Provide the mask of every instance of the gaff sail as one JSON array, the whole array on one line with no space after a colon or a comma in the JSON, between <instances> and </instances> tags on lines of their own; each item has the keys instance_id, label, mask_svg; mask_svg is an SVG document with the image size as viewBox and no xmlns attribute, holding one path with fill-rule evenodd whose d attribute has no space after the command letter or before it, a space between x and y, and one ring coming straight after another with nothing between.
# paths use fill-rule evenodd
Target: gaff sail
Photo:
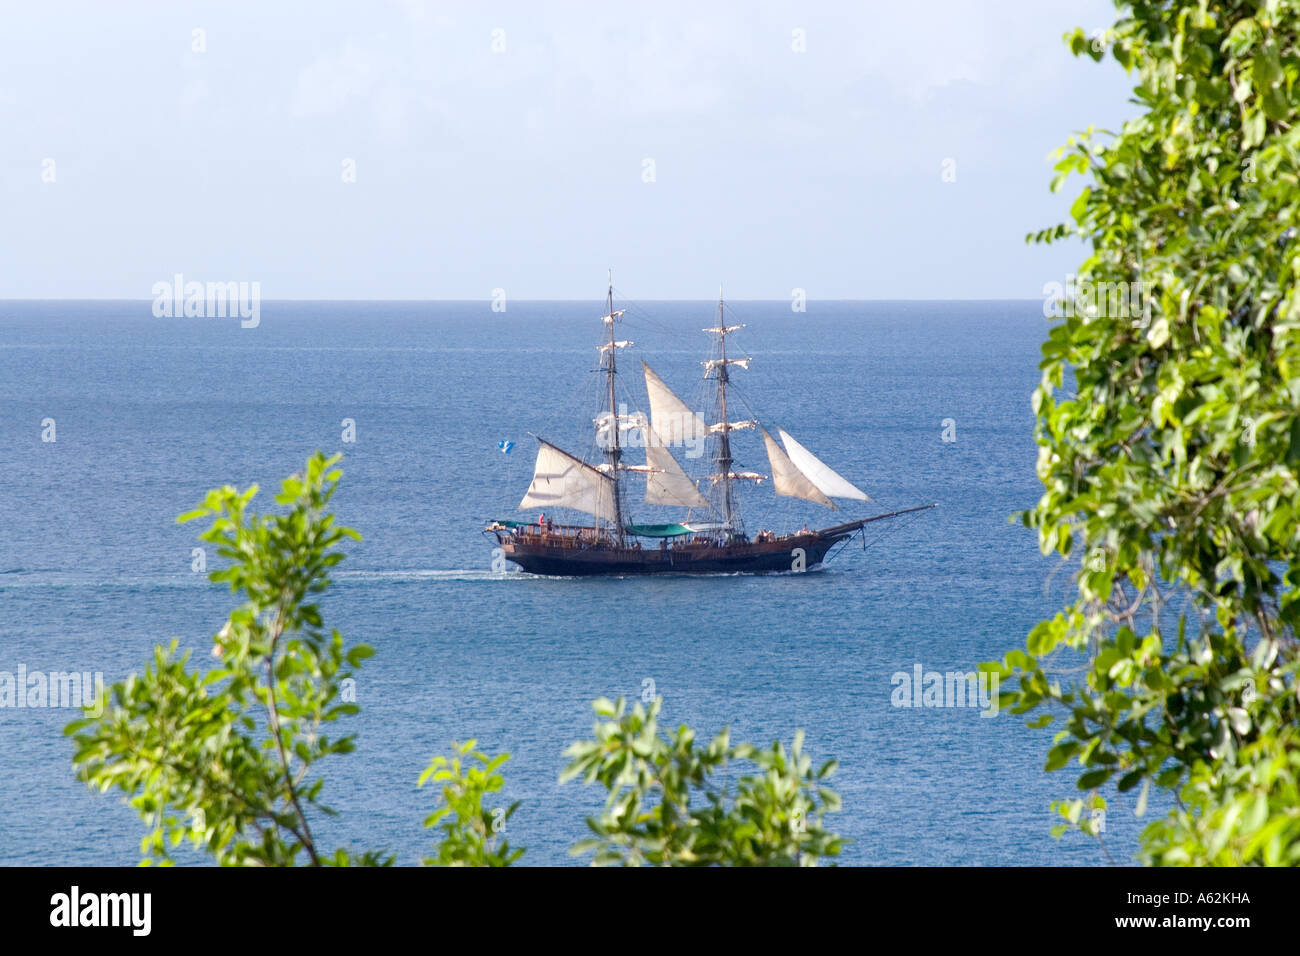
<instances>
[{"instance_id":1,"label":"gaff sail","mask_svg":"<svg viewBox=\"0 0 1300 956\"><path fill-rule=\"evenodd\" d=\"M597 469L544 440L539 438L539 448L532 481L525 496L519 506L519 510L536 508L547 509L562 507L581 511L610 522L616 522L614 498L615 488L613 480Z\"/></svg>"}]
</instances>

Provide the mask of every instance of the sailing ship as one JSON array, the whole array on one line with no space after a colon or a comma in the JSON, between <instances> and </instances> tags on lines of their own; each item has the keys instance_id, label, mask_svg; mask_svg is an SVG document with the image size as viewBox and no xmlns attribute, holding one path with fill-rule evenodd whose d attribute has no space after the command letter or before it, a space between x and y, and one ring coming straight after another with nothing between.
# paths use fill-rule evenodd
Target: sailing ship
<instances>
[{"instance_id":1,"label":"sailing ship","mask_svg":"<svg viewBox=\"0 0 1300 956\"><path fill-rule=\"evenodd\" d=\"M734 487L740 482L769 483L776 494L806 500L839 511L836 500L869 502L867 494L830 468L782 429L774 427L780 442L756 419L731 420L727 396L733 368L747 370L752 359L728 354L728 338L745 326L728 323L720 292L715 325L701 330L713 336L712 357L702 362L705 378L713 380L717 422L711 423L688 407L646 363L641 362L651 414L619 414L615 391L619 352L635 344L617 337L617 327L627 310L615 310L611 276L604 315L605 341L599 346L606 407L594 420L602 462L591 463L540 437L533 478L518 510L538 510L537 521L495 520L484 531L495 538L505 559L534 574L564 576L664 573L691 574L800 572L820 568L833 548L859 534L868 524L936 507L927 504L846 521L822 529L783 533L766 530L747 536ZM685 509L682 521L668 524L630 523L625 488L628 473L644 476L646 504ZM733 470L732 433L749 429L761 434L772 474ZM671 450L677 447L707 448L712 472L697 482L690 478ZM592 516L591 524L556 524L554 509L568 509ZM626 451L643 446L645 464L626 463Z\"/></svg>"}]
</instances>

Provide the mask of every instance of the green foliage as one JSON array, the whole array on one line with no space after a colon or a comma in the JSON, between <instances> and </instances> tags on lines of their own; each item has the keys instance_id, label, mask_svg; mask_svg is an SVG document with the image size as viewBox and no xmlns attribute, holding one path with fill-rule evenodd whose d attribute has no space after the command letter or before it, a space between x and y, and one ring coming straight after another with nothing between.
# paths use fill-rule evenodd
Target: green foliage
<instances>
[{"instance_id":1,"label":"green foliage","mask_svg":"<svg viewBox=\"0 0 1300 956\"><path fill-rule=\"evenodd\" d=\"M1114 134L1088 130L1061 150L1053 190L1077 173L1090 180L1071 208L1072 221L1029 237L1042 242L1079 236L1091 249L1078 271L1081 294L1067 299L1043 346L1042 381L1033 398L1043 496L1022 518L1037 533L1043 551L1077 563L1077 592L1063 612L1033 628L1025 651L1006 655L1000 675L1019 677L1019 689L1003 694L1004 708L1065 718L1047 758L1046 770L1073 768L1078 789L1092 793L1113 782L1121 794L1141 786L1137 809L1143 812L1152 787L1172 797L1173 810L1144 829L1141 858L1156 865L1300 862L1296 681L1300 570L1300 250L1295 229L1300 212L1300 0L1133 0L1110 31L1090 40L1078 30L1066 38L1076 54L1112 59L1135 76L1138 114ZM1061 657L1088 660L1082 675L1062 683ZM1080 821L1081 801L1062 804L1068 823Z\"/></svg>"},{"instance_id":2,"label":"green foliage","mask_svg":"<svg viewBox=\"0 0 1300 956\"><path fill-rule=\"evenodd\" d=\"M519 806L518 800L507 807L484 808L484 796L502 791L505 778L496 772L510 757L507 753L490 758L476 749L476 740L470 740L462 744L453 744L453 757L436 756L419 778L418 785L423 786L429 779L442 784L441 806L425 820L425 827L439 827L443 832L434 856L425 860L428 865L491 867L508 866L524 854L522 849L511 849L504 837L508 819Z\"/></svg>"},{"instance_id":3,"label":"green foliage","mask_svg":"<svg viewBox=\"0 0 1300 956\"><path fill-rule=\"evenodd\" d=\"M1152 863L1164 865L1234 865L1244 862L1292 866L1300 866L1300 738L1290 726L1276 736L1261 735L1243 747L1237 759L1223 768L1203 763L1195 766L1181 792L1181 803L1168 819L1154 822L1147 836L1147 851Z\"/></svg>"},{"instance_id":4,"label":"green foliage","mask_svg":"<svg viewBox=\"0 0 1300 956\"><path fill-rule=\"evenodd\" d=\"M845 840L823 827L824 813L840 810L839 796L823 785L837 765L831 760L816 771L802 749L803 733L797 732L789 752L778 741L765 750L745 743L732 745L725 729L705 747L695 746L695 732L683 724L672 736L659 734L657 719L661 702L658 698L646 709L637 703L629 713L622 698L615 704L603 698L592 704L597 716L593 740L576 742L565 753L571 760L560 781L581 777L586 784L597 782L610 792L602 814L587 821L597 838L577 844L571 852L576 855L592 851L597 865L817 865L820 858L837 856ZM747 761L759 772L740 776L731 789L721 778L732 761Z\"/></svg>"},{"instance_id":5,"label":"green foliage","mask_svg":"<svg viewBox=\"0 0 1300 956\"><path fill-rule=\"evenodd\" d=\"M102 717L72 722L65 732L75 736L77 774L93 788L125 790L149 829L140 846L146 862L169 862L169 850L187 840L226 865L294 865L302 856L313 865L389 862L376 853L353 859L344 849L328 855L317 847L310 827L313 814L332 812L319 801L323 781L315 766L326 757L352 752L352 736L329 737L324 732L333 721L358 709L339 700L342 684L372 651L362 644L347 650L337 630L326 631L313 597L329 587L328 571L344 557L335 547L342 539L360 537L325 511L339 477L336 462L317 453L302 472L285 480L276 501L286 509L283 514L261 515L249 510L257 486L241 492L229 486L209 492L202 507L178 520L213 519L203 535L230 564L210 575L244 597L215 637L213 652L221 662L209 671L189 668L189 654L177 656L177 643L156 648L153 665L112 688Z\"/></svg>"}]
</instances>

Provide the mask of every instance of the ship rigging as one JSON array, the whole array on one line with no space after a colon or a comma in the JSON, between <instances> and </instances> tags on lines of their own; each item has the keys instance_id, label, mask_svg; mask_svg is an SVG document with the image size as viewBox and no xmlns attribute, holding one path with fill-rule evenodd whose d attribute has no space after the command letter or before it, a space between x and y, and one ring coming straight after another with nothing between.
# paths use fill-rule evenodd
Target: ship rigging
<instances>
[{"instance_id":1,"label":"ship rigging","mask_svg":"<svg viewBox=\"0 0 1300 956\"><path fill-rule=\"evenodd\" d=\"M619 352L635 343L617 338L617 327L626 310L615 310L611 277L602 321L606 331L600 350L606 407L593 421L604 461L594 465L536 435L539 445L533 478L518 510L538 510L537 522L496 520L484 530L495 538L505 558L529 572L550 575L577 575L667 573L752 573L802 571L820 566L833 548L860 533L868 524L934 508L926 504L848 521L820 530L781 534L765 530L751 538L746 534L734 490L737 482L770 483L776 495L802 499L839 511L836 500L867 502L868 495L824 463L783 429L773 428L780 442L758 418L732 420L728 400L732 369L747 370L752 358L728 354L728 338L745 326L728 323L720 291L715 325L701 330L713 336L713 356L702 362L705 379L713 381L714 423L689 408L648 364L641 362L651 414L621 414L615 394ZM661 524L629 523L624 477L628 472L644 475L646 504L686 509L680 522ZM732 432L755 430L761 434L771 474L736 470ZM686 472L671 449L708 447L711 471L697 483ZM570 509L592 516L592 525L555 524L554 509ZM645 464L625 462L632 447L644 447Z\"/></svg>"}]
</instances>

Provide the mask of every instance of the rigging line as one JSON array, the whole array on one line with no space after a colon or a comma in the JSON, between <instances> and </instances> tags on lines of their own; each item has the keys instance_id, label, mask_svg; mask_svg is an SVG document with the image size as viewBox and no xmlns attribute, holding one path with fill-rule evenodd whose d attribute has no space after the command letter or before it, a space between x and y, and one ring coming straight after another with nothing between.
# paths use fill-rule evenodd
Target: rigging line
<instances>
[{"instance_id":1,"label":"rigging line","mask_svg":"<svg viewBox=\"0 0 1300 956\"><path fill-rule=\"evenodd\" d=\"M891 523L882 523L881 527L870 540L863 534L864 550L876 545L888 535L896 533L910 521L917 519L924 511L918 511L895 516L904 520Z\"/></svg>"},{"instance_id":2,"label":"rigging line","mask_svg":"<svg viewBox=\"0 0 1300 956\"><path fill-rule=\"evenodd\" d=\"M621 287L616 285L613 287L617 302L626 308L631 308L638 311L644 311L642 307L643 303L639 300L626 293ZM664 301L662 300L650 300L653 301Z\"/></svg>"},{"instance_id":3,"label":"rigging line","mask_svg":"<svg viewBox=\"0 0 1300 956\"><path fill-rule=\"evenodd\" d=\"M757 421L762 425L766 420L758 415L746 397L743 389L736 387L735 390L736 396L744 407L750 418Z\"/></svg>"},{"instance_id":4,"label":"rigging line","mask_svg":"<svg viewBox=\"0 0 1300 956\"><path fill-rule=\"evenodd\" d=\"M742 390L737 388L733 391L750 418L759 422L759 427L765 427L768 423L764 418L757 413ZM887 502L873 497L873 502L876 502L878 506L884 506ZM756 433L759 429L755 428Z\"/></svg>"},{"instance_id":5,"label":"rigging line","mask_svg":"<svg viewBox=\"0 0 1300 956\"><path fill-rule=\"evenodd\" d=\"M782 372L779 364L771 364L777 356L790 351L788 347L776 348L775 339L766 334L770 326L745 322L745 330L735 334L745 342L755 347L748 352L753 355L758 355L763 363L764 373L763 381L765 386L780 394L793 394L798 381L793 381L789 375ZM737 313L729 304L724 304L724 311L732 314L737 322L744 322L745 313ZM801 350L796 349L794 353L798 354Z\"/></svg>"},{"instance_id":6,"label":"rigging line","mask_svg":"<svg viewBox=\"0 0 1300 956\"><path fill-rule=\"evenodd\" d=\"M681 330L673 327L656 318L652 314L635 304L624 303L625 314L622 321L630 327L644 329L665 335L678 335Z\"/></svg>"},{"instance_id":7,"label":"rigging line","mask_svg":"<svg viewBox=\"0 0 1300 956\"><path fill-rule=\"evenodd\" d=\"M646 328L670 335L679 333L680 329L674 329L661 323L653 317L652 313L645 309L639 301L624 296L620 289L616 285L613 290L618 298L617 303L625 312L624 321L626 322L628 312L633 315L640 321L645 323Z\"/></svg>"},{"instance_id":8,"label":"rigging line","mask_svg":"<svg viewBox=\"0 0 1300 956\"><path fill-rule=\"evenodd\" d=\"M848 550L848 546L861 535L864 551L875 546L888 535L897 533L904 525L906 521L899 521L885 525L868 540L865 531L865 526L856 533L843 541L836 544L824 557L823 564L829 563L832 558ZM922 512L917 512L896 516L902 519L915 519Z\"/></svg>"},{"instance_id":9,"label":"rigging line","mask_svg":"<svg viewBox=\"0 0 1300 956\"><path fill-rule=\"evenodd\" d=\"M737 398L747 414L749 419L756 421L759 424L752 430L756 436L761 434L758 429L763 427L768 423L766 419L758 414L746 396L744 390L738 387L732 386Z\"/></svg>"},{"instance_id":10,"label":"rigging line","mask_svg":"<svg viewBox=\"0 0 1300 956\"><path fill-rule=\"evenodd\" d=\"M603 391L600 380L600 369L592 368L587 375L582 376L563 408L570 408L580 407L584 409L599 408ZM581 460L588 464L592 463L589 459L599 455L600 451L585 424L579 445L574 446L585 450ZM578 405L575 397L578 392L582 393L582 404Z\"/></svg>"},{"instance_id":11,"label":"rigging line","mask_svg":"<svg viewBox=\"0 0 1300 956\"><path fill-rule=\"evenodd\" d=\"M656 320L651 320L639 315L624 316L623 321L626 328L637 334L637 337L646 336L650 341L646 351L647 355L665 356L674 353L697 354L699 349L691 349L684 338L688 331L688 326L672 326Z\"/></svg>"},{"instance_id":12,"label":"rigging line","mask_svg":"<svg viewBox=\"0 0 1300 956\"><path fill-rule=\"evenodd\" d=\"M577 382L570 388L568 394L559 408L571 409L578 407L578 403L581 398L583 406L588 405L586 400L595 380L591 375L579 377ZM562 443L561 447L571 448L580 453L584 448L585 442L580 440L581 436L566 432L559 422L552 421L550 430L546 432ZM510 433L498 437L516 442L514 450L524 451L526 445ZM528 448L524 455L529 458L536 454L535 448ZM579 459L590 465L587 454L581 454ZM531 468L527 474L531 481Z\"/></svg>"},{"instance_id":13,"label":"rigging line","mask_svg":"<svg viewBox=\"0 0 1300 956\"><path fill-rule=\"evenodd\" d=\"M787 386L787 377L774 368L764 365L764 384L776 384L776 391L780 394L794 394L794 390ZM757 412L746 393L746 389L738 386L733 386L736 395L748 413L750 418L757 420L760 424L768 424L767 420ZM783 426L790 422L781 422ZM771 351L775 354L775 350L766 350Z\"/></svg>"},{"instance_id":14,"label":"rigging line","mask_svg":"<svg viewBox=\"0 0 1300 956\"><path fill-rule=\"evenodd\" d=\"M773 388L777 394L793 394L789 376L782 373L779 364L769 365L765 362L763 367L764 375L760 381L762 385ZM770 345L772 340L767 336L754 331L747 322L745 330L738 335L733 332L733 338L742 338L756 345L755 349L745 349L750 354L777 356L778 350ZM746 387L737 386L733 378L729 389L736 397L750 418L767 425L766 419L758 413ZM796 500L779 497L768 509L772 518L778 518L788 525L795 510ZM730 304L724 302L723 325L730 325L745 319Z\"/></svg>"}]
</instances>

